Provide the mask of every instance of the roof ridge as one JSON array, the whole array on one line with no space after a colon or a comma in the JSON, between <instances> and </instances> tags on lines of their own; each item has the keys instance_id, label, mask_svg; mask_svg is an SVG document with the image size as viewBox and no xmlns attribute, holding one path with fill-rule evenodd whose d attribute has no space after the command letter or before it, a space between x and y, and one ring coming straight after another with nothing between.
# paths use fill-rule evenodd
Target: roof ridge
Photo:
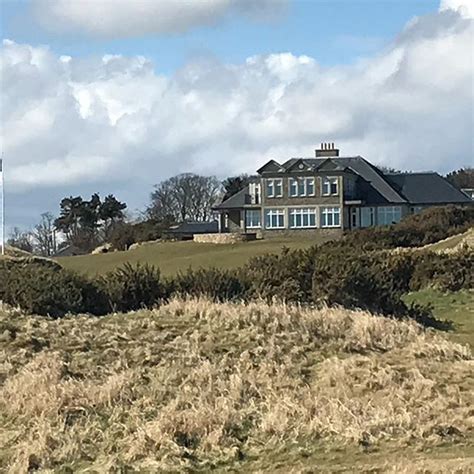
<instances>
[{"instance_id":1,"label":"roof ridge","mask_svg":"<svg viewBox=\"0 0 474 474\"><path fill-rule=\"evenodd\" d=\"M386 173L383 174L386 176L395 176L414 175L421 175L425 174L426 175L433 174L438 175L442 177L438 172L434 171L422 171L416 172L406 171L406 172Z\"/></svg>"}]
</instances>

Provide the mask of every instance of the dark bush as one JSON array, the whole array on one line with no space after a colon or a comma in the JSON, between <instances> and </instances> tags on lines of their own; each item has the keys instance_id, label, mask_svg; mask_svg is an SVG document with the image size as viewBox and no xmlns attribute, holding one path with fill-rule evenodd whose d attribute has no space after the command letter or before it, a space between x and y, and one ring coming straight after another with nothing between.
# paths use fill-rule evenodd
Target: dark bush
<instances>
[{"instance_id":1,"label":"dark bush","mask_svg":"<svg viewBox=\"0 0 474 474\"><path fill-rule=\"evenodd\" d=\"M126 223L124 222L116 225L110 237L110 242L115 249L120 250L126 250L134 243L156 240L163 237L165 232L170 226L174 224L174 221L169 218L159 221L151 219L135 223Z\"/></svg>"},{"instance_id":2,"label":"dark bush","mask_svg":"<svg viewBox=\"0 0 474 474\"><path fill-rule=\"evenodd\" d=\"M443 291L458 291L462 289L470 289L474 288L474 252L467 249L466 250L451 254L438 254L431 252L425 252L418 256L418 260L413 272L410 283L410 289L415 291L423 288L430 287L438 288Z\"/></svg>"},{"instance_id":3,"label":"dark bush","mask_svg":"<svg viewBox=\"0 0 474 474\"><path fill-rule=\"evenodd\" d=\"M313 271L313 265L312 258L309 258L306 252L300 250L292 251L286 248L279 254L269 254L252 258L242 269L247 275L250 282L250 286L249 290L252 297L262 298L268 300L274 299L274 298L285 301L308 301L308 296L311 292L311 278Z\"/></svg>"},{"instance_id":4,"label":"dark bush","mask_svg":"<svg viewBox=\"0 0 474 474\"><path fill-rule=\"evenodd\" d=\"M111 310L123 312L143 308L150 308L157 304L168 296L165 285L160 282L160 273L158 269L152 266L139 264L133 265L127 263L122 266L110 272L99 278L99 284L107 298Z\"/></svg>"},{"instance_id":5,"label":"dark bush","mask_svg":"<svg viewBox=\"0 0 474 474\"><path fill-rule=\"evenodd\" d=\"M392 280L388 274L379 273L377 269L379 262L373 260L373 256L369 254L357 255L342 255L338 256L330 253L326 254L322 253L316 259L313 277L313 302L324 302L330 305L338 304L345 307L366 309L370 311L388 314L399 314L406 309L400 297L401 293L393 284Z\"/></svg>"},{"instance_id":6,"label":"dark bush","mask_svg":"<svg viewBox=\"0 0 474 474\"><path fill-rule=\"evenodd\" d=\"M178 273L170 282L171 291L178 295L201 296L205 296L217 301L223 301L241 299L246 299L249 293L250 284L247 277L246 273L240 270L233 271L214 268L206 269L202 268L194 270L190 268L185 272Z\"/></svg>"},{"instance_id":7,"label":"dark bush","mask_svg":"<svg viewBox=\"0 0 474 474\"><path fill-rule=\"evenodd\" d=\"M1 259L0 264L0 299L13 306L18 306L27 313L60 317L68 313L78 313L87 312L97 315L106 314L108 309L105 296L95 283L75 273L66 270L54 263L45 259Z\"/></svg>"}]
</instances>

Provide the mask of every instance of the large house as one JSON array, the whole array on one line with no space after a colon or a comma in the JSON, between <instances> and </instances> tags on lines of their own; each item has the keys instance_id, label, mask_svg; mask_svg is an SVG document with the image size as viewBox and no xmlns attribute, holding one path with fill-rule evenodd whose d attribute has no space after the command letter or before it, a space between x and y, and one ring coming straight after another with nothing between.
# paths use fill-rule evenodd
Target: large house
<instances>
[{"instance_id":1,"label":"large house","mask_svg":"<svg viewBox=\"0 0 474 474\"><path fill-rule=\"evenodd\" d=\"M314 158L293 158L281 164L271 159L257 171L258 175L247 187L215 207L220 232L256 233L266 236L313 231L339 232L343 230L396 223L405 215L419 212L425 207L452 204L474 204L470 198L435 172L411 173L385 173L360 156L341 157L334 145L326 143L317 150Z\"/></svg>"}]
</instances>

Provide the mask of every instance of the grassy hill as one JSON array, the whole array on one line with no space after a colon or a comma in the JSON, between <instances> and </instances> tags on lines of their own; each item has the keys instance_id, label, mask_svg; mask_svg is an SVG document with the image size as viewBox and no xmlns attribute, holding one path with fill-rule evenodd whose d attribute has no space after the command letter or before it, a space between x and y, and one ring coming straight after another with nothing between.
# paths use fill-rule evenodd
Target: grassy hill
<instances>
[{"instance_id":1,"label":"grassy hill","mask_svg":"<svg viewBox=\"0 0 474 474\"><path fill-rule=\"evenodd\" d=\"M113 315L101 318L78 316L57 320L26 316L12 310L0 309L0 470L15 472L38 470L53 472L282 472L455 472L472 472L474 461L472 411L474 404L474 366L470 349L412 323L397 321L342 309L305 309L290 305L240 304L216 304L203 300L173 301L157 310ZM464 293L466 304L472 303L472 293Z\"/></svg>"},{"instance_id":2,"label":"grassy hill","mask_svg":"<svg viewBox=\"0 0 474 474\"><path fill-rule=\"evenodd\" d=\"M117 267L127 262L131 263L146 262L158 266L164 275L171 275L180 270L185 270L190 267L207 267L216 266L222 268L233 268L242 265L251 257L271 252L280 252L283 246L294 249L307 247L311 245L329 240L329 236L313 235L287 238L279 238L232 244L206 244L189 241L179 242L161 242L143 245L133 250L94 255L90 255L56 258L58 262L65 267L85 274L94 275L104 273Z\"/></svg>"}]
</instances>

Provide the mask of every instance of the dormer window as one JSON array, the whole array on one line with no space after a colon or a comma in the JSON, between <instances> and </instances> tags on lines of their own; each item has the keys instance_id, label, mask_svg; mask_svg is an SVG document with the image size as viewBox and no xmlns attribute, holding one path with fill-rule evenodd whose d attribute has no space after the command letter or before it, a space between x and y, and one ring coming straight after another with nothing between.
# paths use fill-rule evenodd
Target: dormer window
<instances>
[{"instance_id":1,"label":"dormer window","mask_svg":"<svg viewBox=\"0 0 474 474\"><path fill-rule=\"evenodd\" d=\"M325 196L333 196L338 195L338 178L336 177L324 177L322 181L322 195Z\"/></svg>"}]
</instances>

